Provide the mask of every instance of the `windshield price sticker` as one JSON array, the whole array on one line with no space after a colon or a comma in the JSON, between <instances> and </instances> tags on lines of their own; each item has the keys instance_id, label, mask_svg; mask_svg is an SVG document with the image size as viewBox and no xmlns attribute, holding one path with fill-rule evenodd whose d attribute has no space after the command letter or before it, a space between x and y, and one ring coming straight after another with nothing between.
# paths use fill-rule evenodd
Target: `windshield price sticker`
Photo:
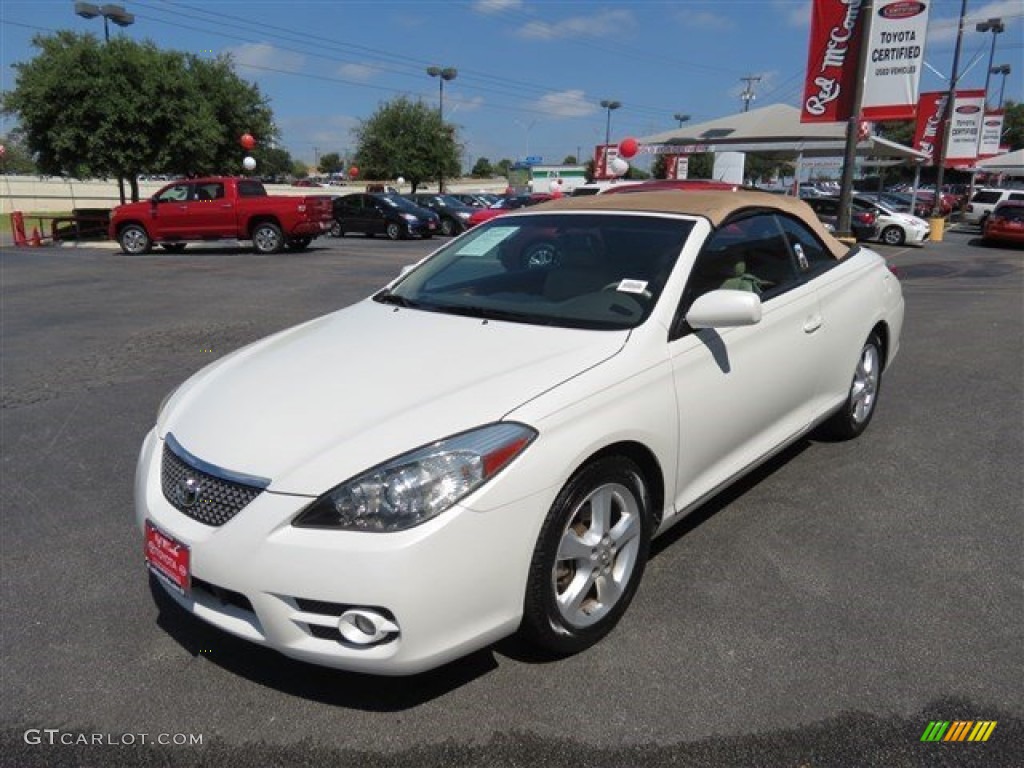
<instances>
[{"instance_id":1,"label":"windshield price sticker","mask_svg":"<svg viewBox=\"0 0 1024 768\"><path fill-rule=\"evenodd\" d=\"M617 290L624 293L637 294L641 294L645 292L647 288L648 282L643 280L631 279L623 279L618 285L616 289Z\"/></svg>"},{"instance_id":2,"label":"windshield price sticker","mask_svg":"<svg viewBox=\"0 0 1024 768\"><path fill-rule=\"evenodd\" d=\"M495 247L509 238L519 231L519 227L494 227L481 234L470 242L461 247L458 253L462 256L482 256L488 253Z\"/></svg>"}]
</instances>

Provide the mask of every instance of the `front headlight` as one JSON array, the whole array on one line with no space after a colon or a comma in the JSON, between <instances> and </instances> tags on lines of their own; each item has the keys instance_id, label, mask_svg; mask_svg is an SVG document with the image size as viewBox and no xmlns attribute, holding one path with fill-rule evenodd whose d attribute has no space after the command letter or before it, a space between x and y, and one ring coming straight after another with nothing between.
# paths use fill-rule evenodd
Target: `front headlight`
<instances>
[{"instance_id":1,"label":"front headlight","mask_svg":"<svg viewBox=\"0 0 1024 768\"><path fill-rule=\"evenodd\" d=\"M345 482L323 495L298 515L292 525L299 527L374 532L391 532L409 529L437 516L486 483L526 448L537 435L535 430L517 423L497 423L446 438L392 459Z\"/></svg>"},{"instance_id":2,"label":"front headlight","mask_svg":"<svg viewBox=\"0 0 1024 768\"><path fill-rule=\"evenodd\" d=\"M461 212L461 211L456 213L456 216L461 219L466 220L470 219L471 213L469 212Z\"/></svg>"},{"instance_id":3,"label":"front headlight","mask_svg":"<svg viewBox=\"0 0 1024 768\"><path fill-rule=\"evenodd\" d=\"M415 215L407 213L400 214L402 218L409 222L415 222L419 219Z\"/></svg>"}]
</instances>

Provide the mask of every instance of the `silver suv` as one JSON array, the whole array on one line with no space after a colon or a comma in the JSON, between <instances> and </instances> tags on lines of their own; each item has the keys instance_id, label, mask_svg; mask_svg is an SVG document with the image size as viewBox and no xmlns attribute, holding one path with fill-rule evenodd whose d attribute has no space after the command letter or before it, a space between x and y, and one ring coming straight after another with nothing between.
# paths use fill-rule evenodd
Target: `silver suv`
<instances>
[{"instance_id":1,"label":"silver suv","mask_svg":"<svg viewBox=\"0 0 1024 768\"><path fill-rule=\"evenodd\" d=\"M998 204L1005 201L1024 201L1024 189L983 188L976 190L967 206L964 216L965 222L978 224L983 228L986 219Z\"/></svg>"}]
</instances>

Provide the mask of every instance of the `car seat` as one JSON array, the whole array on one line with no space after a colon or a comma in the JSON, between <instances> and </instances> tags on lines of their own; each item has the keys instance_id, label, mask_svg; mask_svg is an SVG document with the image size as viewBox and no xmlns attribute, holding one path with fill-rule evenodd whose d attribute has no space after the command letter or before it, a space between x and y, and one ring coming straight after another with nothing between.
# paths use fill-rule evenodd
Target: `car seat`
<instances>
[{"instance_id":1,"label":"car seat","mask_svg":"<svg viewBox=\"0 0 1024 768\"><path fill-rule=\"evenodd\" d=\"M738 290L760 294L763 289L763 281L754 275L747 273L745 261L741 260L735 263L733 269L733 276L728 278L721 284L720 288L727 289Z\"/></svg>"},{"instance_id":2,"label":"car seat","mask_svg":"<svg viewBox=\"0 0 1024 768\"><path fill-rule=\"evenodd\" d=\"M585 235L576 234L564 237L557 245L557 264L550 272L545 281L544 292L545 297L553 301L561 301L578 296L599 291L615 280L615 276L604 263L599 245Z\"/></svg>"}]
</instances>

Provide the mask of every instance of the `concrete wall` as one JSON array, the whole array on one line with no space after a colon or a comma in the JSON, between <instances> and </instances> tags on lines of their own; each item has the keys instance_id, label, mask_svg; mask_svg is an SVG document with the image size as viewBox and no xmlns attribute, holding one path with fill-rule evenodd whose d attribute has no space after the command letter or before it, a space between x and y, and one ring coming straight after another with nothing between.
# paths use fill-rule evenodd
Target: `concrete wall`
<instances>
[{"instance_id":1,"label":"concrete wall","mask_svg":"<svg viewBox=\"0 0 1024 768\"><path fill-rule=\"evenodd\" d=\"M29 176L0 175L0 214L6 215L15 210L34 213L67 212L76 208L112 208L120 203L116 180L91 180L85 181ZM281 195L342 194L364 190L368 181L357 181L346 185L318 188L293 187L289 185L267 185L268 193ZM505 179L489 180L463 179L448 182L446 186L452 191L484 191L503 192L507 186ZM168 182L139 182L140 198L150 197ZM436 191L436 186L420 186L417 191ZM407 185L402 188L403 193L411 191Z\"/></svg>"}]
</instances>

